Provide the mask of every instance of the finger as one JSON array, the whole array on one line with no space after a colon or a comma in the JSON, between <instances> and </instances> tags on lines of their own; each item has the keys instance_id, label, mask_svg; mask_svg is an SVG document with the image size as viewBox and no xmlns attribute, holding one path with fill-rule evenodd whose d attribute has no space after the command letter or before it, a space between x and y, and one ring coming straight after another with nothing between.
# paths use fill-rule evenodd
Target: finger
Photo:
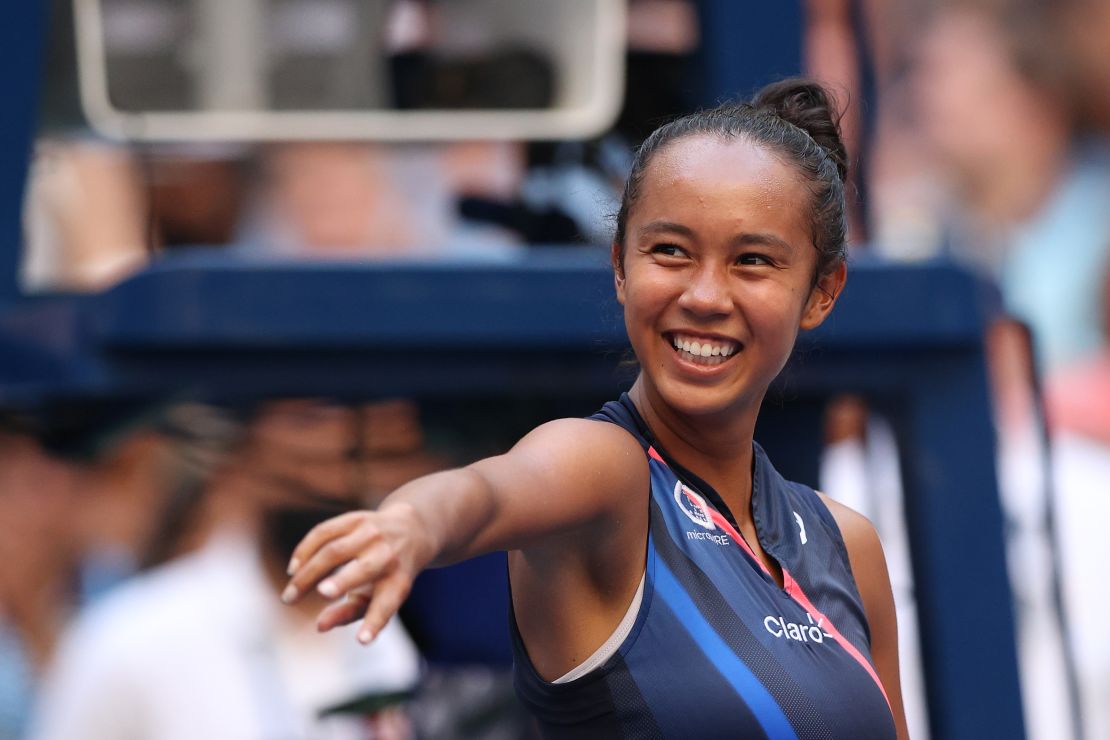
<instances>
[{"instance_id":1,"label":"finger","mask_svg":"<svg viewBox=\"0 0 1110 740\"><path fill-rule=\"evenodd\" d=\"M330 541L347 534L358 525L366 512L355 511L345 513L327 520L316 526L300 541L294 550L287 567L287 575L291 576L323 546Z\"/></svg>"},{"instance_id":2,"label":"finger","mask_svg":"<svg viewBox=\"0 0 1110 740\"><path fill-rule=\"evenodd\" d=\"M366 644L373 640L396 613L407 597L411 587L411 579L399 571L395 571L376 585L374 594L359 630L357 638L361 643Z\"/></svg>"},{"instance_id":3,"label":"finger","mask_svg":"<svg viewBox=\"0 0 1110 740\"><path fill-rule=\"evenodd\" d=\"M319 584L317 588L320 594L326 598L333 599L356 588L367 585L371 585L394 567L397 562L396 554L390 546L383 541L379 540Z\"/></svg>"},{"instance_id":4,"label":"finger","mask_svg":"<svg viewBox=\"0 0 1110 740\"><path fill-rule=\"evenodd\" d=\"M356 558L378 534L376 528L360 528L346 535L322 545L293 575L281 596L283 602L292 603L313 587L317 582L326 577L341 566ZM338 591L328 597L332 599L343 592Z\"/></svg>"},{"instance_id":5,"label":"finger","mask_svg":"<svg viewBox=\"0 0 1110 740\"><path fill-rule=\"evenodd\" d=\"M370 593L360 594L347 594L346 598L331 604L321 611L315 624L319 632L325 632L335 627L357 622L365 613L370 601Z\"/></svg>"}]
</instances>

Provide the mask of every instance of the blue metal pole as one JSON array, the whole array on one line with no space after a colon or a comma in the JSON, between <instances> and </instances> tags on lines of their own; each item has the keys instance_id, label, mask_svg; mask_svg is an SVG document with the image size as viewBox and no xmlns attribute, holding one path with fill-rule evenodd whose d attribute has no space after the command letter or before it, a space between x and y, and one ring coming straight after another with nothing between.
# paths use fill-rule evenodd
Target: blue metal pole
<instances>
[{"instance_id":1,"label":"blue metal pole","mask_svg":"<svg viewBox=\"0 0 1110 740\"><path fill-rule=\"evenodd\" d=\"M1025 738L1016 649L1016 633L1003 534L1003 518L995 472L993 438L985 369L981 353L977 361L954 362L940 355L924 363L915 378L917 388L908 405L904 441L913 452L904 459L907 523L914 552L914 571L932 735L940 739Z\"/></svg>"},{"instance_id":2,"label":"blue metal pole","mask_svg":"<svg viewBox=\"0 0 1110 740\"><path fill-rule=\"evenodd\" d=\"M803 7L800 0L775 0L771 2L744 2L740 0L701 0L698 4L702 39L700 58L703 73L701 99L702 105L713 105L721 100L739 97L746 98L768 82L800 73L802 68Z\"/></svg>"},{"instance_id":3,"label":"blue metal pole","mask_svg":"<svg viewBox=\"0 0 1110 740\"><path fill-rule=\"evenodd\" d=\"M4 22L0 24L0 90L3 96L3 113L0 117L0 306L9 304L20 296L18 274L22 242L22 208L28 169L37 117L41 70L45 48L49 3L44 0L20 0L6 5Z\"/></svg>"}]
</instances>

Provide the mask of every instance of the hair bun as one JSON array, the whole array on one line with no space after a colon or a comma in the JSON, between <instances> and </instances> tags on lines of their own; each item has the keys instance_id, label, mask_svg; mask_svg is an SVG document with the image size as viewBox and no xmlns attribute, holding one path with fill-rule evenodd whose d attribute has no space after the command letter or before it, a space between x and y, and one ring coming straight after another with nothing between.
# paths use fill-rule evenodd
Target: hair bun
<instances>
[{"instance_id":1,"label":"hair bun","mask_svg":"<svg viewBox=\"0 0 1110 740\"><path fill-rule=\"evenodd\" d=\"M766 86L758 92L752 102L753 107L770 111L782 119L807 132L832 158L836 165L841 181L846 181L848 165L847 152L840 133L839 124L842 115L830 93L821 84L802 78L789 78Z\"/></svg>"}]
</instances>

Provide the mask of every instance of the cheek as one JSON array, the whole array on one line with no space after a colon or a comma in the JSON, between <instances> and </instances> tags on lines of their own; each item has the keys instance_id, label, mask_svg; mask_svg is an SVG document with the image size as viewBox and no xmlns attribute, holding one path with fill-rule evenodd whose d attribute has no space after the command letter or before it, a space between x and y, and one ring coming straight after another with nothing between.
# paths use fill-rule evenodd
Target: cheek
<instances>
[{"instance_id":1,"label":"cheek","mask_svg":"<svg viewBox=\"0 0 1110 740\"><path fill-rule=\"evenodd\" d=\"M640 286L634 288L626 285L625 298L623 306L625 324L631 339L635 342L637 335L643 334L655 321L662 310L658 295Z\"/></svg>"},{"instance_id":2,"label":"cheek","mask_svg":"<svg viewBox=\"0 0 1110 740\"><path fill-rule=\"evenodd\" d=\"M771 316L780 316L782 320L795 319L799 316L804 308L807 292L804 285L796 284L800 281L767 280L752 286L749 291L749 299L748 304L752 309Z\"/></svg>"},{"instance_id":3,"label":"cheek","mask_svg":"<svg viewBox=\"0 0 1110 740\"><path fill-rule=\"evenodd\" d=\"M651 270L635 270L627 271L623 290L625 311L626 315L630 313L649 315L655 314L673 298L674 287L657 275L653 275Z\"/></svg>"},{"instance_id":4,"label":"cheek","mask_svg":"<svg viewBox=\"0 0 1110 740\"><path fill-rule=\"evenodd\" d=\"M650 352L660 325L673 303L673 290L659 281L631 278L625 282L623 312L624 324L633 349L644 362L643 352Z\"/></svg>"},{"instance_id":5,"label":"cheek","mask_svg":"<svg viewBox=\"0 0 1110 740\"><path fill-rule=\"evenodd\" d=\"M753 331L758 331L766 337L780 337L784 346L792 346L805 310L809 291L800 286L769 286L765 289L753 292L748 301L746 314Z\"/></svg>"}]
</instances>

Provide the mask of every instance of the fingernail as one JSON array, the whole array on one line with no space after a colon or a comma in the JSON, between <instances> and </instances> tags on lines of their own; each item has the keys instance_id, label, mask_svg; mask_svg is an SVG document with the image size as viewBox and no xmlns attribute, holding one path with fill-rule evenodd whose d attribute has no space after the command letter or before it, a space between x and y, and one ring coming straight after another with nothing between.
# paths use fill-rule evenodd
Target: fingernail
<instances>
[{"instance_id":1,"label":"fingernail","mask_svg":"<svg viewBox=\"0 0 1110 740\"><path fill-rule=\"evenodd\" d=\"M367 627L359 632L357 638L362 644L366 644L370 642L372 638L372 633Z\"/></svg>"},{"instance_id":2,"label":"fingernail","mask_svg":"<svg viewBox=\"0 0 1110 740\"><path fill-rule=\"evenodd\" d=\"M330 580L325 580L319 584L318 589L319 593L325 597L331 599L336 598L339 594L338 588L334 582Z\"/></svg>"},{"instance_id":3,"label":"fingernail","mask_svg":"<svg viewBox=\"0 0 1110 740\"><path fill-rule=\"evenodd\" d=\"M291 584L286 587L281 596L281 599L284 603L289 604L293 602L297 598L298 592L297 588Z\"/></svg>"},{"instance_id":4,"label":"fingernail","mask_svg":"<svg viewBox=\"0 0 1110 740\"><path fill-rule=\"evenodd\" d=\"M300 567L300 562L298 558L293 558L289 563L287 569L287 575L291 575Z\"/></svg>"}]
</instances>

